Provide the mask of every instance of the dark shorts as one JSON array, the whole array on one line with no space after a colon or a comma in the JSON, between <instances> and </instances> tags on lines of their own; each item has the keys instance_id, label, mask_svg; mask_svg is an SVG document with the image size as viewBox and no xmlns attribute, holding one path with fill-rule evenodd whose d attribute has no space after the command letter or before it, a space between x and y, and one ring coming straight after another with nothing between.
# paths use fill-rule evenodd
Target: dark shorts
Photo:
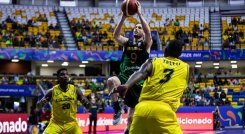
<instances>
[{"instance_id":1,"label":"dark shorts","mask_svg":"<svg viewBox=\"0 0 245 134\"><path fill-rule=\"evenodd\" d=\"M125 96L124 101L127 106L133 108L138 104L138 100L140 96L141 90L144 82L143 81L139 81L141 82L136 83L133 87L128 90ZM120 75L118 77L121 82L121 84L125 84L127 81L129 77L130 76Z\"/></svg>"}]
</instances>

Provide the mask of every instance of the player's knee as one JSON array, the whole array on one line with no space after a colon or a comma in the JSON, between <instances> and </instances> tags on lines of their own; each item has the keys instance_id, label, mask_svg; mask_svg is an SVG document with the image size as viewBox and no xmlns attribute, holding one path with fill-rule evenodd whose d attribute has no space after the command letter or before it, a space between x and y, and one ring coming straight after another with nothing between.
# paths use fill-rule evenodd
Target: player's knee
<instances>
[{"instance_id":1,"label":"player's knee","mask_svg":"<svg viewBox=\"0 0 245 134\"><path fill-rule=\"evenodd\" d=\"M113 86L116 87L114 86L119 86L120 85L120 81L117 77L113 76L115 77L111 77L107 80L107 84L109 87Z\"/></svg>"},{"instance_id":2,"label":"player's knee","mask_svg":"<svg viewBox=\"0 0 245 134\"><path fill-rule=\"evenodd\" d=\"M113 80L114 81L112 77L110 77L109 79L108 77L107 84L109 86L114 84Z\"/></svg>"}]
</instances>

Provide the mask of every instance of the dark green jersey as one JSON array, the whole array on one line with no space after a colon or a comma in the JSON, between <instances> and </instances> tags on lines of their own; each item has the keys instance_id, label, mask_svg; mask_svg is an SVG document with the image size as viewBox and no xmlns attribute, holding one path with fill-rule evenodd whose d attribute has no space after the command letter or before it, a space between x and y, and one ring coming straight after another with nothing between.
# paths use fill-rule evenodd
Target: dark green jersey
<instances>
[{"instance_id":1,"label":"dark green jersey","mask_svg":"<svg viewBox=\"0 0 245 134\"><path fill-rule=\"evenodd\" d=\"M141 41L137 42L132 42L134 41L130 40L124 45L124 50L121 61L120 68L120 75L122 75L128 77L131 75L140 68L141 65L149 58L149 54L146 49L145 46L146 45L145 42Z\"/></svg>"}]
</instances>

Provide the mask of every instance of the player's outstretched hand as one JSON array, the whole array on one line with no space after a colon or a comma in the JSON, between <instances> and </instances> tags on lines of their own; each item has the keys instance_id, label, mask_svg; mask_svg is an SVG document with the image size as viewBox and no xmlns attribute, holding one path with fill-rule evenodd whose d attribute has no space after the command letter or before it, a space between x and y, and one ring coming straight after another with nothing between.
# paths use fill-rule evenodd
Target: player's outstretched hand
<instances>
[{"instance_id":1,"label":"player's outstretched hand","mask_svg":"<svg viewBox=\"0 0 245 134\"><path fill-rule=\"evenodd\" d=\"M126 85L122 85L118 86L117 88L115 88L112 90L111 91L109 95L116 93L120 93L119 94L123 99L125 95L128 88L128 86Z\"/></svg>"},{"instance_id":2,"label":"player's outstretched hand","mask_svg":"<svg viewBox=\"0 0 245 134\"><path fill-rule=\"evenodd\" d=\"M138 2L136 3L138 8L137 13L139 15L143 14L142 13L141 8L142 10L140 2Z\"/></svg>"}]
</instances>

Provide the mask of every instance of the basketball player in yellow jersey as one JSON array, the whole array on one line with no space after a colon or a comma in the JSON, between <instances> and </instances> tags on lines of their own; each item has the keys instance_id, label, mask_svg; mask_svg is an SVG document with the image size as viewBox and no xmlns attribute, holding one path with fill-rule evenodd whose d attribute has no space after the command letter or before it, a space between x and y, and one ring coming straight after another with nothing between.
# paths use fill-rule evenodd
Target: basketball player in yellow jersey
<instances>
[{"instance_id":1,"label":"basketball player in yellow jersey","mask_svg":"<svg viewBox=\"0 0 245 134\"><path fill-rule=\"evenodd\" d=\"M189 70L189 65L186 63L178 59L181 54L182 50L182 42L175 40L171 40L167 45L165 51L165 57L161 58L148 59L141 67L138 71L131 75L127 82L123 85L117 87L114 92L119 94L124 97L127 91L127 90L131 88L134 84L140 80L144 79L145 80L142 91L140 95L139 102L136 106L133 118L133 121L130 128L130 134L183 134L179 124L175 113L178 108L180 104L180 99L184 91L187 86Z\"/></svg>"},{"instance_id":2,"label":"basketball player in yellow jersey","mask_svg":"<svg viewBox=\"0 0 245 134\"><path fill-rule=\"evenodd\" d=\"M37 103L37 107L40 108L44 106L48 101L52 101L52 114L50 122L46 129L45 128L44 134L61 134L64 132L67 134L82 134L82 132L76 120L77 106L77 100L79 100L87 109L88 107L89 109L90 103L80 90L75 88L74 85L68 84L69 82L69 78L67 69L63 68L57 71L58 83L59 81L58 85L53 86L53 88L47 91L46 95L39 101Z\"/></svg>"}]
</instances>

